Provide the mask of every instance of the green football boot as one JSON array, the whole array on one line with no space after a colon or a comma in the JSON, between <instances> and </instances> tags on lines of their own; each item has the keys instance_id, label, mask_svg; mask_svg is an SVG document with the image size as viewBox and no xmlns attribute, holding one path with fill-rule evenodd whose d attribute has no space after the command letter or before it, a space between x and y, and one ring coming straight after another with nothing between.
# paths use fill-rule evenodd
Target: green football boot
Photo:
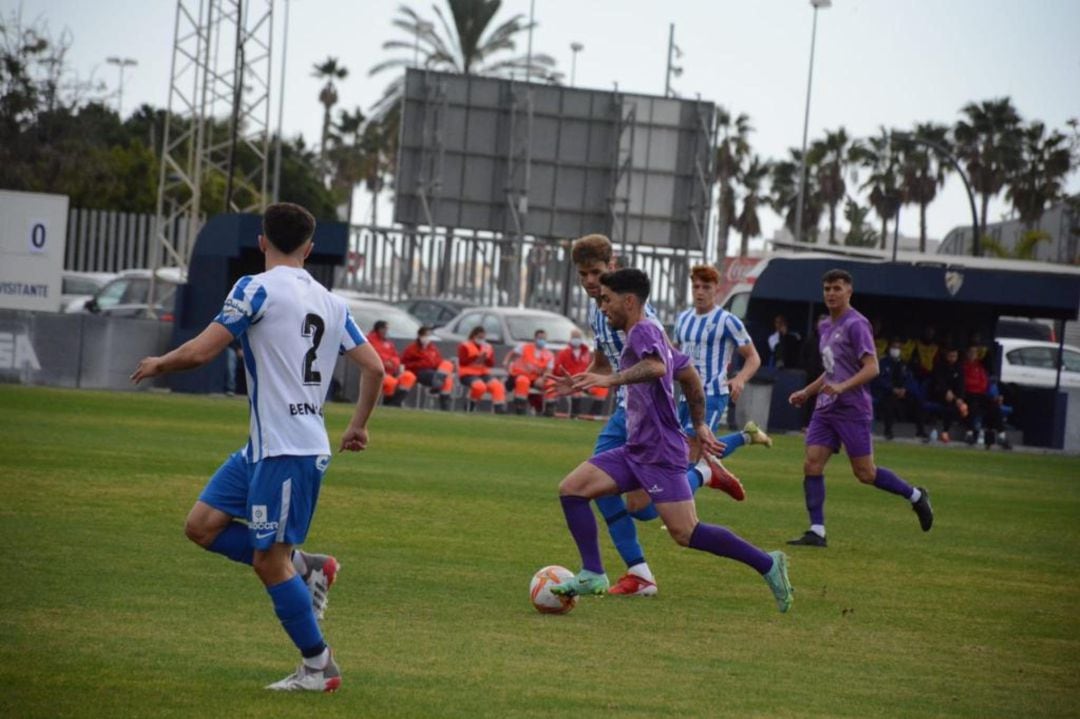
<instances>
[{"instance_id":1,"label":"green football boot","mask_svg":"<svg viewBox=\"0 0 1080 719\"><path fill-rule=\"evenodd\" d=\"M783 552L773 551L768 553L774 560L772 568L763 576L772 591L777 603L778 610L782 613L786 613L790 608L793 602L793 589L788 577L787 566L787 557Z\"/></svg>"},{"instance_id":2,"label":"green football boot","mask_svg":"<svg viewBox=\"0 0 1080 719\"><path fill-rule=\"evenodd\" d=\"M584 569L572 579L564 583L550 586L550 592L558 596L605 595L609 587L609 581L605 573L598 574Z\"/></svg>"}]
</instances>

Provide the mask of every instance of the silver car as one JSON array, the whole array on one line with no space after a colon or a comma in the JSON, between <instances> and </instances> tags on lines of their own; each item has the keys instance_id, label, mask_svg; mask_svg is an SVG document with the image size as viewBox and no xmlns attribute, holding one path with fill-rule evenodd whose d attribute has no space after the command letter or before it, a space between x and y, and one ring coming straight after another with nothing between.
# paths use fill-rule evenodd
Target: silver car
<instances>
[{"instance_id":1,"label":"silver car","mask_svg":"<svg viewBox=\"0 0 1080 719\"><path fill-rule=\"evenodd\" d=\"M516 345L521 342L531 342L537 330L544 330L547 334L548 347L557 351L567 345L572 331L578 326L565 316L544 310L503 307L477 307L465 310L437 331L442 340L465 341L473 327L480 326L484 328L487 341L493 344Z\"/></svg>"},{"instance_id":2,"label":"silver car","mask_svg":"<svg viewBox=\"0 0 1080 719\"><path fill-rule=\"evenodd\" d=\"M1000 338L994 341L1001 347L1001 384L1040 387L1055 387L1057 373L1058 343L1033 340ZM1080 349L1066 344L1063 349L1061 372L1061 388L1080 388Z\"/></svg>"}]
</instances>

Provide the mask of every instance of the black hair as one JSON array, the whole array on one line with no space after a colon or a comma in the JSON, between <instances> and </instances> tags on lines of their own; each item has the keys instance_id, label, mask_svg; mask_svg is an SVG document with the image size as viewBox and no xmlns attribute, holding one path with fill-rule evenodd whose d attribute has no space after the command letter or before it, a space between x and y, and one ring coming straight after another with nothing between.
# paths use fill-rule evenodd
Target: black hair
<instances>
[{"instance_id":1,"label":"black hair","mask_svg":"<svg viewBox=\"0 0 1080 719\"><path fill-rule=\"evenodd\" d=\"M379 320L374 323L373 328L373 332L378 332L379 330L387 328L388 326L387 322L383 320Z\"/></svg>"},{"instance_id":2,"label":"black hair","mask_svg":"<svg viewBox=\"0 0 1080 719\"><path fill-rule=\"evenodd\" d=\"M423 325L418 328L417 335L417 339L418 339L426 334L433 332L433 328L427 325Z\"/></svg>"},{"instance_id":3,"label":"black hair","mask_svg":"<svg viewBox=\"0 0 1080 719\"><path fill-rule=\"evenodd\" d=\"M305 208L295 203L283 202L269 205L263 214L263 233L274 247L285 254L291 254L313 237L316 223L314 216Z\"/></svg>"},{"instance_id":4,"label":"black hair","mask_svg":"<svg viewBox=\"0 0 1080 719\"><path fill-rule=\"evenodd\" d=\"M541 334L547 335L546 330L542 329L537 329L534 333L534 339L535 339Z\"/></svg>"},{"instance_id":5,"label":"black hair","mask_svg":"<svg viewBox=\"0 0 1080 719\"><path fill-rule=\"evenodd\" d=\"M647 274L637 268L626 268L603 274L600 278L600 283L608 288L613 292L619 294L635 294L643 304L647 301L651 290L651 283Z\"/></svg>"},{"instance_id":6,"label":"black hair","mask_svg":"<svg viewBox=\"0 0 1080 719\"><path fill-rule=\"evenodd\" d=\"M829 283L837 281L843 281L849 285L853 285L853 279L851 274L845 270L836 268L828 271L822 276L822 283Z\"/></svg>"}]
</instances>

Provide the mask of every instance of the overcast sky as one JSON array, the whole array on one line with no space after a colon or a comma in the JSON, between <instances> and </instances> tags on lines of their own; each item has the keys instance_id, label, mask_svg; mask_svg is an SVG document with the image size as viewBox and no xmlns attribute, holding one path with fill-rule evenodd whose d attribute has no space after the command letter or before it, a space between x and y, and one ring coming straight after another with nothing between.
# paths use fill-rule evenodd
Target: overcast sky
<instances>
[{"instance_id":1,"label":"overcast sky","mask_svg":"<svg viewBox=\"0 0 1080 719\"><path fill-rule=\"evenodd\" d=\"M1050 127L1064 130L1067 118L1080 116L1080 0L834 0L833 7L819 11L810 122L810 140L842 125L855 137L875 134L880 126L907 128L924 120L952 124L964 103L1009 95L1025 119L1040 119ZM669 23L674 23L684 73L673 84L682 96L700 96L752 117L754 149L764 157L779 158L801 141L813 12L808 0L535 0L534 51L552 54L569 76L573 41L585 44L577 59L577 86L663 94ZM340 107L367 109L381 94L391 75L368 76L368 69L388 56L381 43L403 35L391 25L398 0L290 0L284 123L286 135L301 134L314 145L321 128L320 82L311 76L312 65L332 55L351 71L339 85ZM132 57L139 63L125 73L124 108L127 113L139 102L166 105L176 6L175 0L0 0L4 16L20 8L25 21L44 17L54 32L68 27L73 37L69 63L84 79L92 74L116 88L117 70L103 61L110 55ZM953 226L969 223L970 213L961 181L954 177L928 212L929 235L940 239ZM278 87L284 0L276 0L274 90ZM505 0L497 20L530 11L530 0ZM917 236L917 209L904 208L900 232ZM763 217L765 235L770 237L781 221L771 213ZM430 1L408 3L422 14L432 16ZM991 221L1008 209L1002 201L991 206ZM1071 191L1080 191L1080 172L1068 180ZM360 202L356 220L368 211Z\"/></svg>"}]
</instances>

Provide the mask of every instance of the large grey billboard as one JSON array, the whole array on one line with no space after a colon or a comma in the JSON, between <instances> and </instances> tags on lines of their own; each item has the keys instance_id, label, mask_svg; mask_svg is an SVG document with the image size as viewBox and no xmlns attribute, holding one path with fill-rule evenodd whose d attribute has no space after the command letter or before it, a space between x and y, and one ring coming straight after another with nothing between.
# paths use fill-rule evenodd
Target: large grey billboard
<instances>
[{"instance_id":1,"label":"large grey billboard","mask_svg":"<svg viewBox=\"0 0 1080 719\"><path fill-rule=\"evenodd\" d=\"M394 220L407 224L441 226L564 239L592 232L605 232L618 242L701 249L708 210L712 172L712 125L715 108L712 103L520 82L409 69L406 77Z\"/></svg>"}]
</instances>

